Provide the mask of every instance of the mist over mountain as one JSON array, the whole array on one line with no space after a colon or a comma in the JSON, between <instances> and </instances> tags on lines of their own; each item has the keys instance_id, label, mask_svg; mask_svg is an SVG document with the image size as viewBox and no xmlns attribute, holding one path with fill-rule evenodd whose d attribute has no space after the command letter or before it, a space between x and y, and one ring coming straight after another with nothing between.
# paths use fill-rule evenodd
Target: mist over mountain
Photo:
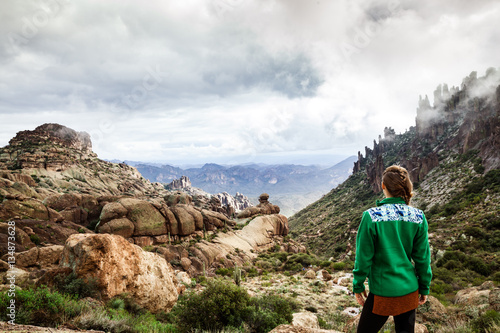
<instances>
[{"instance_id":1,"label":"mist over mountain","mask_svg":"<svg viewBox=\"0 0 500 333\"><path fill-rule=\"evenodd\" d=\"M373 148L366 147L364 154L359 151L353 174L345 181L322 198L294 215L290 220L291 233L314 252L328 255L338 260L352 262L355 257L356 234L363 211L375 205L375 200L384 198L381 189L382 172L390 165L399 164L408 170L414 183L414 194L411 204L423 210L427 216L434 274L431 290L437 298L452 299L457 291L470 283L478 285L487 280L499 281L500 277L498 261L500 245L500 71L490 67L481 78L474 71L462 81L461 86L449 89L447 85L439 85L434 94L434 105L430 104L428 97L421 98L417 110L416 125L403 134L397 134L389 127L385 127L384 136L373 142Z\"/></svg>"},{"instance_id":2,"label":"mist over mountain","mask_svg":"<svg viewBox=\"0 0 500 333\"><path fill-rule=\"evenodd\" d=\"M225 166L212 163L206 164L199 168L190 168L184 169L168 165L158 166L146 164L135 164L136 169L147 179L154 182L168 183L183 176L189 177L193 187L200 188L209 193L227 192L231 194L238 192L248 196L255 204L259 195L264 192L269 194L272 201L280 206L284 215L290 215L322 196L347 178L352 171L352 166L357 157L352 156L329 168L322 168L318 166L308 166L287 164L275 165L252 164L248 165Z\"/></svg>"}]
</instances>

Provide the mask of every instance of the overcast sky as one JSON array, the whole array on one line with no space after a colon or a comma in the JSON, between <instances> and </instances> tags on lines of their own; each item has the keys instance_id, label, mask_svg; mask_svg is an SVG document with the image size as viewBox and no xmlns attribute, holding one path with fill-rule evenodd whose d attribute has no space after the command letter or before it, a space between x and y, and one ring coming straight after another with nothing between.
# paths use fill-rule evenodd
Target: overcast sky
<instances>
[{"instance_id":1,"label":"overcast sky","mask_svg":"<svg viewBox=\"0 0 500 333\"><path fill-rule=\"evenodd\" d=\"M0 147L5 146L16 133L49 122L56 122L91 134L95 152L103 159L158 161L174 164L214 162L231 164L256 162L318 164L333 163L341 156L354 155L383 133L384 126L392 126L399 134L414 125L419 94L431 95L438 83L460 86L463 77L476 70L481 77L488 67L499 67L500 43L500 2L479 0L360 1L344 0L327 1L295 0L188 0L176 1L92 0L80 1L58 0L0 0Z\"/></svg>"}]
</instances>

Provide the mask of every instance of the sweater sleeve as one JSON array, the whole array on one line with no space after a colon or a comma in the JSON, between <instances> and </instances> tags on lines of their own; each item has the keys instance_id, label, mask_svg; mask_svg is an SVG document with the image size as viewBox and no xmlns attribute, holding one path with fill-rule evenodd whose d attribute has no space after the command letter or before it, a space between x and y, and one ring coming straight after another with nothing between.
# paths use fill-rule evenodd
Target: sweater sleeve
<instances>
[{"instance_id":1,"label":"sweater sleeve","mask_svg":"<svg viewBox=\"0 0 500 333\"><path fill-rule=\"evenodd\" d=\"M364 283L370 271L374 254L374 237L371 226L372 226L372 221L368 212L364 212L358 230L356 240L356 255L355 264L353 272L353 293L362 293L365 289Z\"/></svg>"},{"instance_id":2,"label":"sweater sleeve","mask_svg":"<svg viewBox=\"0 0 500 333\"><path fill-rule=\"evenodd\" d=\"M417 276L419 280L419 293L422 295L428 295L430 290L430 286L432 277L430 253L430 248L428 238L428 224L426 219L424 215L422 225L418 232L415 236L414 240L414 244L412 254L412 258L415 264L415 268Z\"/></svg>"}]
</instances>

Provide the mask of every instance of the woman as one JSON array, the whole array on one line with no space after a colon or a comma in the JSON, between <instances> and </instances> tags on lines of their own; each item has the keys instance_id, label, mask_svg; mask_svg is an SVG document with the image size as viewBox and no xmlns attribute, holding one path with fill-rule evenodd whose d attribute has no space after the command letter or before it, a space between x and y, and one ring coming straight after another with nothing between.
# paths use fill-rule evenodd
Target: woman
<instances>
[{"instance_id":1,"label":"woman","mask_svg":"<svg viewBox=\"0 0 500 333\"><path fill-rule=\"evenodd\" d=\"M414 332L415 320L415 311L418 306L426 302L432 276L430 265L430 252L428 238L428 226L424 213L420 210L409 206L413 187L407 170L399 166L391 166L384 171L382 179L382 188L386 198L381 201L377 201L377 206L364 212L358 231L356 242L356 254L355 267L353 271L353 288L357 301L363 308L357 331L362 333L377 332L381 329L390 315L394 316L396 332ZM367 297L364 284L367 276L370 292Z\"/></svg>"}]
</instances>

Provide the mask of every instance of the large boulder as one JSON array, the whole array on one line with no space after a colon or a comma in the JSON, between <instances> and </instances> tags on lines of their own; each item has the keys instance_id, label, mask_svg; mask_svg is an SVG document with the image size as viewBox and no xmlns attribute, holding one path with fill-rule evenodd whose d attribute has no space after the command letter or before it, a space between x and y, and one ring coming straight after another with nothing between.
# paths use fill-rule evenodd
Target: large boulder
<instances>
[{"instance_id":1,"label":"large boulder","mask_svg":"<svg viewBox=\"0 0 500 333\"><path fill-rule=\"evenodd\" d=\"M36 246L31 240L29 235L22 229L16 225L14 228L15 232L15 241L13 242L15 246L15 252L18 253L25 250ZM11 235L13 226L8 224L9 223L0 222L0 256L9 253L8 248L9 238Z\"/></svg>"},{"instance_id":2,"label":"large boulder","mask_svg":"<svg viewBox=\"0 0 500 333\"><path fill-rule=\"evenodd\" d=\"M153 205L146 201L132 198L119 199L119 201L127 210L127 217L134 225L134 236L152 236L164 234L168 232L165 219L163 216Z\"/></svg>"},{"instance_id":3,"label":"large boulder","mask_svg":"<svg viewBox=\"0 0 500 333\"><path fill-rule=\"evenodd\" d=\"M177 301L177 281L172 267L162 258L156 254L144 251L139 247L130 243L121 236L105 234L76 234L68 238L63 251L60 266L71 268L80 278L96 278L103 298L108 299L123 293L127 293L141 306L154 313L162 311L169 311Z\"/></svg>"},{"instance_id":4,"label":"large boulder","mask_svg":"<svg viewBox=\"0 0 500 333\"><path fill-rule=\"evenodd\" d=\"M149 202L133 198L123 198L116 201L105 204L101 212L100 217L99 232L104 233L110 233L120 235L127 238L133 236L154 236L167 234L169 232L165 218L159 210Z\"/></svg>"},{"instance_id":5,"label":"large boulder","mask_svg":"<svg viewBox=\"0 0 500 333\"><path fill-rule=\"evenodd\" d=\"M191 234L195 232L196 228L195 218L189 212L187 208L189 206L182 204L178 204L170 208L170 209L176 217L178 230L178 234L182 236L186 236Z\"/></svg>"},{"instance_id":6,"label":"large boulder","mask_svg":"<svg viewBox=\"0 0 500 333\"><path fill-rule=\"evenodd\" d=\"M236 216L239 218L246 218L261 214L262 215L275 214L279 214L280 210L279 207L268 202L269 195L265 193L260 195L259 200L260 203L254 207L249 207L242 211Z\"/></svg>"},{"instance_id":7,"label":"large boulder","mask_svg":"<svg viewBox=\"0 0 500 333\"><path fill-rule=\"evenodd\" d=\"M117 202L108 202L103 208L99 217L101 225L103 225L109 221L116 219L119 219L126 216L127 214L127 210L121 203Z\"/></svg>"},{"instance_id":8,"label":"large boulder","mask_svg":"<svg viewBox=\"0 0 500 333\"><path fill-rule=\"evenodd\" d=\"M26 251L15 253L15 265L21 267L26 267L37 266L46 268L46 267L51 265L58 264L61 257L63 246L59 245L48 246L39 248L38 247L34 247ZM2 257L3 260L7 261L9 254L7 254Z\"/></svg>"},{"instance_id":9,"label":"large boulder","mask_svg":"<svg viewBox=\"0 0 500 333\"><path fill-rule=\"evenodd\" d=\"M99 233L107 233L112 234L119 235L125 238L131 237L134 233L134 225L131 221L126 218L119 218L110 221L104 224L98 228Z\"/></svg>"},{"instance_id":10,"label":"large boulder","mask_svg":"<svg viewBox=\"0 0 500 333\"><path fill-rule=\"evenodd\" d=\"M61 211L65 209L70 207L74 207L78 206L81 201L81 195L74 193L66 193L61 195L59 194L54 194L44 199L44 204L53 209L57 211Z\"/></svg>"},{"instance_id":11,"label":"large boulder","mask_svg":"<svg viewBox=\"0 0 500 333\"><path fill-rule=\"evenodd\" d=\"M477 287L472 287L462 290L458 291L454 299L454 304L460 304L475 305L475 306L483 304L489 304L489 298L490 290L488 289L482 290Z\"/></svg>"},{"instance_id":12,"label":"large boulder","mask_svg":"<svg viewBox=\"0 0 500 333\"><path fill-rule=\"evenodd\" d=\"M314 313L307 311L303 312L295 313L293 315L292 325L295 326L306 327L310 328L319 329L319 322L317 317Z\"/></svg>"},{"instance_id":13,"label":"large boulder","mask_svg":"<svg viewBox=\"0 0 500 333\"><path fill-rule=\"evenodd\" d=\"M41 220L49 220L49 214L47 209L44 204L40 201L35 199L24 199L22 200L4 200L0 205L0 220L9 220L13 218L27 218Z\"/></svg>"}]
</instances>

